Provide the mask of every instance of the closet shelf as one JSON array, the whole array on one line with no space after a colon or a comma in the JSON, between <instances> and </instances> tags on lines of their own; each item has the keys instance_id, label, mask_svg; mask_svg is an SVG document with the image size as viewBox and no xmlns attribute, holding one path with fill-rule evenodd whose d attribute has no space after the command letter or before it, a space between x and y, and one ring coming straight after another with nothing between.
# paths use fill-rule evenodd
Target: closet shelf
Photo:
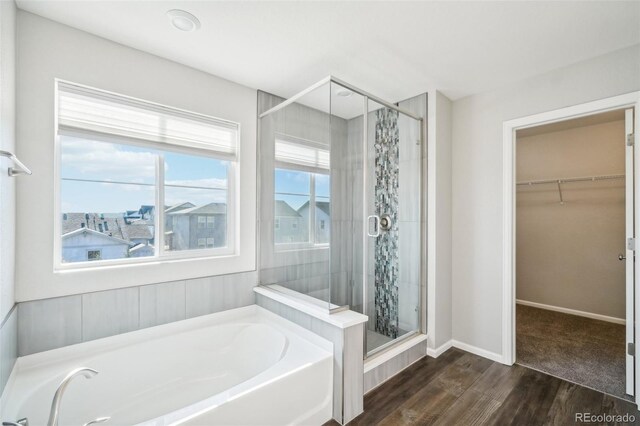
<instances>
[{"instance_id":1,"label":"closet shelf","mask_svg":"<svg viewBox=\"0 0 640 426\"><path fill-rule=\"evenodd\" d=\"M617 180L626 178L624 174L616 174L612 175L601 175L595 176L577 177L565 178L553 179L537 180L518 182L515 184L518 186L530 186L542 184L556 184L558 189L559 197L560 204L564 204L562 190L562 184L566 183L579 182L586 182L593 181L591 182L610 180Z\"/></svg>"}]
</instances>

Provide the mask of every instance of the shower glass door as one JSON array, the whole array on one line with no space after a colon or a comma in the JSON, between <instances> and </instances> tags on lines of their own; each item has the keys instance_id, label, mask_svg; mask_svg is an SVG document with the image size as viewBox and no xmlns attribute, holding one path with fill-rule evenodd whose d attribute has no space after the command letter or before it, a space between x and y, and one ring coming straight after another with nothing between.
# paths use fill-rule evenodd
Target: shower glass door
<instances>
[{"instance_id":1,"label":"shower glass door","mask_svg":"<svg viewBox=\"0 0 640 426\"><path fill-rule=\"evenodd\" d=\"M370 355L405 337L420 331L421 305L420 265L421 253L421 121L403 113L400 109L344 82L328 77L287 100L260 92L258 99L261 113L259 123L259 189L260 217L259 284L334 313L348 308L367 315L369 319L365 336L366 353Z\"/></svg>"},{"instance_id":2,"label":"shower glass door","mask_svg":"<svg viewBox=\"0 0 640 426\"><path fill-rule=\"evenodd\" d=\"M363 234L364 256L363 260L365 313L369 318L365 337L366 353L370 355L383 349L399 339L413 335L420 330L420 201L421 157L421 125L420 121L368 99L367 104L366 129L367 137L363 140L365 155L363 171L364 188L363 195L364 215Z\"/></svg>"}]
</instances>

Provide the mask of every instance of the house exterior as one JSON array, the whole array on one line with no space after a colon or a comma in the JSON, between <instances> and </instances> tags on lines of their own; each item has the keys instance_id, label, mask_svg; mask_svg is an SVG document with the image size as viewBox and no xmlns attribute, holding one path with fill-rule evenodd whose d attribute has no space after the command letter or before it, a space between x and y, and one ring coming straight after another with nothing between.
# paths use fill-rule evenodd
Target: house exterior
<instances>
[{"instance_id":1,"label":"house exterior","mask_svg":"<svg viewBox=\"0 0 640 426\"><path fill-rule=\"evenodd\" d=\"M144 257L153 256L155 253L155 249L153 246L145 244L137 244L129 249L129 257Z\"/></svg>"},{"instance_id":2,"label":"house exterior","mask_svg":"<svg viewBox=\"0 0 640 426\"><path fill-rule=\"evenodd\" d=\"M315 215L315 244L327 244L330 242L331 228L330 202L324 201L316 201L315 206L316 206ZM302 220L304 228L309 229L310 207L310 203L306 201L298 210Z\"/></svg>"},{"instance_id":3,"label":"house exterior","mask_svg":"<svg viewBox=\"0 0 640 426\"><path fill-rule=\"evenodd\" d=\"M274 241L276 244L305 242L308 241L308 228L303 226L303 219L298 211L293 208L286 202L282 200L276 200L275 203L274 228Z\"/></svg>"},{"instance_id":4,"label":"house exterior","mask_svg":"<svg viewBox=\"0 0 640 426\"><path fill-rule=\"evenodd\" d=\"M62 219L62 252L63 262L75 262L91 260L97 260L118 259L132 257L131 249L136 247L135 257L154 255L154 225L153 221L132 218L128 213L117 214L77 213L64 213Z\"/></svg>"},{"instance_id":5,"label":"house exterior","mask_svg":"<svg viewBox=\"0 0 640 426\"><path fill-rule=\"evenodd\" d=\"M120 259L129 257L129 250L131 245L128 241L86 228L82 228L62 235L62 258L64 263L101 260Z\"/></svg>"},{"instance_id":6,"label":"house exterior","mask_svg":"<svg viewBox=\"0 0 640 426\"><path fill-rule=\"evenodd\" d=\"M177 250L200 249L222 247L226 247L227 211L227 205L224 203L211 203L206 205L177 209L166 213L167 226L165 232L165 242L167 250Z\"/></svg>"}]
</instances>

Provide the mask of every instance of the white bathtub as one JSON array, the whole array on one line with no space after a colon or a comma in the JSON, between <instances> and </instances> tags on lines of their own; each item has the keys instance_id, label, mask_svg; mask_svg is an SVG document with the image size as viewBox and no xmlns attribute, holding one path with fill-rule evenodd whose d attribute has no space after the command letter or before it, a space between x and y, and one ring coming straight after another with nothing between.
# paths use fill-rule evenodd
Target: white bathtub
<instances>
[{"instance_id":1,"label":"white bathtub","mask_svg":"<svg viewBox=\"0 0 640 426\"><path fill-rule=\"evenodd\" d=\"M56 388L69 371L79 366L97 369L100 374L90 379L76 377L66 390L61 405L60 426L80 425L99 417L112 417L105 425L249 425L322 424L332 416L332 375L333 364L331 343L304 329L254 305L26 356L19 359L5 391L2 417L4 421L28 417L32 426L45 425Z\"/></svg>"}]
</instances>

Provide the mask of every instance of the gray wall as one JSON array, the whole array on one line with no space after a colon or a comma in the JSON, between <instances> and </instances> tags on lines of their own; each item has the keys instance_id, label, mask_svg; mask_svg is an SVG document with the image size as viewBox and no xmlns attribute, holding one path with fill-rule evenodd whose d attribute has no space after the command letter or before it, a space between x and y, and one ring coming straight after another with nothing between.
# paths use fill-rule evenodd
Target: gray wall
<instances>
[{"instance_id":1,"label":"gray wall","mask_svg":"<svg viewBox=\"0 0 640 426\"><path fill-rule=\"evenodd\" d=\"M452 102L438 91L429 93L428 130L429 143L428 172L428 194L429 200L427 224L429 234L432 235L428 249L430 262L426 268L429 277L428 292L428 321L429 349L436 349L448 343L452 337L453 320L452 307L453 296L452 283L452 217L453 213L452 194L453 177L452 172Z\"/></svg>"},{"instance_id":2,"label":"gray wall","mask_svg":"<svg viewBox=\"0 0 640 426\"><path fill-rule=\"evenodd\" d=\"M453 297L453 338L468 345L498 354L502 354L502 252L503 248L502 215L502 174L502 126L504 121L595 100L640 90L640 44L525 80L491 92L470 96L453 102L453 205L452 263Z\"/></svg>"},{"instance_id":3,"label":"gray wall","mask_svg":"<svg viewBox=\"0 0 640 426\"><path fill-rule=\"evenodd\" d=\"M618 260L618 253L625 253L625 180L599 182L569 183L563 185L564 206L560 204L556 184L518 187L516 207L516 299L566 308L623 319L625 315L625 263ZM516 145L516 181L523 181L569 177L620 174L625 174L625 121L615 121L519 138Z\"/></svg>"},{"instance_id":4,"label":"gray wall","mask_svg":"<svg viewBox=\"0 0 640 426\"><path fill-rule=\"evenodd\" d=\"M19 212L17 232L22 235L37 235L38 239L30 238L17 247L17 313L6 324L18 324L19 355L28 354L178 320L248 305L254 303L253 287L256 283L256 272L249 266L244 272L209 277L230 268L207 258L201 271L188 265L160 264L151 266L152 272L129 268L96 272L93 280L79 280L83 273L54 274L51 253L53 229L53 101L54 78L61 78L239 122L242 126L242 144L250 179L240 172L250 187L255 183L254 168L256 91L144 52L129 48L23 11L18 11L18 127L19 153L34 171L34 175L18 181L17 202ZM250 233L255 221L255 210L248 208L242 211L243 229ZM243 250L255 262L253 254L255 243L253 239ZM104 290L93 281L122 288ZM12 333L6 332L1 339L11 339ZM181 280L173 280L172 275L178 275Z\"/></svg>"},{"instance_id":5,"label":"gray wall","mask_svg":"<svg viewBox=\"0 0 640 426\"><path fill-rule=\"evenodd\" d=\"M25 302L18 304L18 352L21 356L167 323L249 305L255 302L253 288L256 284L256 271L238 274L226 275L104 291Z\"/></svg>"},{"instance_id":6,"label":"gray wall","mask_svg":"<svg viewBox=\"0 0 640 426\"><path fill-rule=\"evenodd\" d=\"M7 168L14 165L7 159L0 156L0 325L0 394L7 380L16 358L16 318L14 306L15 300L15 271L14 267L15 257L15 217L16 211L15 184L16 178L10 178L7 174ZM0 149L15 153L15 44L16 22L16 7L14 1L2 1L0 5Z\"/></svg>"},{"instance_id":7,"label":"gray wall","mask_svg":"<svg viewBox=\"0 0 640 426\"><path fill-rule=\"evenodd\" d=\"M16 179L18 215L16 233L37 238L18 238L16 245L16 300L23 301L74 294L191 278L255 270L255 195L256 91L195 69L98 37L24 11L17 12L17 122L18 155L35 171L32 177ZM110 269L108 274L90 268L63 274L55 271L52 250L54 246L54 221L61 220L54 215L54 148L55 144L54 93L56 78L62 79L236 122L241 125L239 153L240 157L238 189L243 195L239 200L238 244L241 248L236 255L213 259L195 259L179 262L162 262Z\"/></svg>"}]
</instances>

